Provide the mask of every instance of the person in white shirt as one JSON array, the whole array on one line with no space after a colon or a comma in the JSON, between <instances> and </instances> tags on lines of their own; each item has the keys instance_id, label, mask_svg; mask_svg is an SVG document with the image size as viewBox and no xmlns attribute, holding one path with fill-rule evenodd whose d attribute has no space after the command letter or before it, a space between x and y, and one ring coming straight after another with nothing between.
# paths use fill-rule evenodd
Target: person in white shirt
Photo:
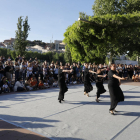
<instances>
[{"instance_id":1,"label":"person in white shirt","mask_svg":"<svg viewBox=\"0 0 140 140\"><path fill-rule=\"evenodd\" d=\"M123 69L121 64L119 64L119 67L117 69L118 72L120 77L122 77L122 75Z\"/></svg>"},{"instance_id":2,"label":"person in white shirt","mask_svg":"<svg viewBox=\"0 0 140 140\"><path fill-rule=\"evenodd\" d=\"M58 65L55 65L54 72L54 79L57 80L58 80Z\"/></svg>"},{"instance_id":3,"label":"person in white shirt","mask_svg":"<svg viewBox=\"0 0 140 140\"><path fill-rule=\"evenodd\" d=\"M11 59L12 58L8 57L7 61L11 61Z\"/></svg>"},{"instance_id":4,"label":"person in white shirt","mask_svg":"<svg viewBox=\"0 0 140 140\"><path fill-rule=\"evenodd\" d=\"M29 62L27 69L27 77L31 77L32 75L33 68L32 67L30 63Z\"/></svg>"},{"instance_id":5,"label":"person in white shirt","mask_svg":"<svg viewBox=\"0 0 140 140\"><path fill-rule=\"evenodd\" d=\"M22 79L20 78L19 77L17 82L16 82L14 87L14 91L24 91L25 90L26 92L26 89L24 85L23 83L22 85Z\"/></svg>"}]
</instances>

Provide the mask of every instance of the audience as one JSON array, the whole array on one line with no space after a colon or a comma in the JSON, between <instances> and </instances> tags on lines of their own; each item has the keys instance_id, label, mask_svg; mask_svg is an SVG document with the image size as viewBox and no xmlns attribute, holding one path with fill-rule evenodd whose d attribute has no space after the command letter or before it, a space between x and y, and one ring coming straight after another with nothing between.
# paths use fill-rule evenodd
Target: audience
<instances>
[{"instance_id":1,"label":"audience","mask_svg":"<svg viewBox=\"0 0 140 140\"><path fill-rule=\"evenodd\" d=\"M57 87L58 85L58 72L59 68L62 64L62 62L58 63L58 60L55 64L53 61L49 64L46 60L41 64L36 57L34 61L31 57L29 61L19 55L15 60L15 64L13 66L13 62L12 62L10 57L8 57L7 62L4 56L0 56L0 93L8 92L13 91L21 91L32 90L43 89L53 87ZM73 69L73 73L65 73L65 81L67 85L72 84L79 84L84 82L84 76L85 64L80 64L80 62L76 63L71 64L66 62L64 70L68 70ZM133 81L136 82L140 82L140 66L136 65L129 65L117 64L117 71L119 76L122 77L127 77ZM110 69L110 66L109 66L104 63L104 65L100 64L99 65L94 63L92 64L90 63L88 68L96 73L97 69L97 68L101 68L103 73L103 74L107 74ZM90 74L90 78L93 83L94 80L94 74ZM108 77L105 77L104 80L108 80Z\"/></svg>"}]
</instances>

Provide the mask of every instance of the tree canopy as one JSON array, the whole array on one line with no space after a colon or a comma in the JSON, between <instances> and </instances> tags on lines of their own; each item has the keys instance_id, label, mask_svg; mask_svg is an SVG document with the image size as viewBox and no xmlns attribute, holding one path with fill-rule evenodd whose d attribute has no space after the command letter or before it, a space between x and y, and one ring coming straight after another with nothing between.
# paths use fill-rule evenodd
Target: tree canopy
<instances>
[{"instance_id":1,"label":"tree canopy","mask_svg":"<svg viewBox=\"0 0 140 140\"><path fill-rule=\"evenodd\" d=\"M86 20L87 20L91 23L84 23L86 22L77 21L71 26L69 26L64 34L64 41L70 49L73 61L90 62L95 61L99 61L99 58L103 59L107 54L108 53L114 54L115 55L127 53L130 55L132 54L135 49L136 51L136 49L140 51L139 43L139 30L138 30L140 26L140 15L138 12L134 12L131 14L132 13L122 15L118 14L114 15L108 14L101 16L86 16ZM80 15L83 16L85 15Z\"/></svg>"},{"instance_id":2,"label":"tree canopy","mask_svg":"<svg viewBox=\"0 0 140 140\"><path fill-rule=\"evenodd\" d=\"M134 12L140 11L140 0L95 0L94 3L93 7L92 5L93 14L96 16L104 15L109 14L113 14L111 15L118 14L126 14L130 13L132 14Z\"/></svg>"}]
</instances>

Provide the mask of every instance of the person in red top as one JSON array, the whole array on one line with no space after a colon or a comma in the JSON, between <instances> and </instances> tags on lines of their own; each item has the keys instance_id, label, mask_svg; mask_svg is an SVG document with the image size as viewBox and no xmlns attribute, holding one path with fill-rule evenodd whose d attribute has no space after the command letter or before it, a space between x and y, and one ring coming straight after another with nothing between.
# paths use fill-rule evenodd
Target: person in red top
<instances>
[{"instance_id":1,"label":"person in red top","mask_svg":"<svg viewBox=\"0 0 140 140\"><path fill-rule=\"evenodd\" d=\"M38 86L39 89L44 89L45 88L42 80L40 80Z\"/></svg>"},{"instance_id":2,"label":"person in red top","mask_svg":"<svg viewBox=\"0 0 140 140\"><path fill-rule=\"evenodd\" d=\"M32 76L31 80L30 84L31 82L31 86L33 89L37 89L37 81L35 77L33 77Z\"/></svg>"}]
</instances>

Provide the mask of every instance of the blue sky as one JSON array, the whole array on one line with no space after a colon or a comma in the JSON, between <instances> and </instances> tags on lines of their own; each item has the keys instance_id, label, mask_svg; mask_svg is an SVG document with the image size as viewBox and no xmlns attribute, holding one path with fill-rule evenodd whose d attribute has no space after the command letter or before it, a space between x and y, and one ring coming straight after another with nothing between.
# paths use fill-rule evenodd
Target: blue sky
<instances>
[{"instance_id":1,"label":"blue sky","mask_svg":"<svg viewBox=\"0 0 140 140\"><path fill-rule=\"evenodd\" d=\"M31 30L29 33L28 40L41 40L44 42L49 42L52 38L52 34L53 36L53 40L63 40L64 36L63 35L69 25L71 25L76 21L77 21L79 16L79 12L86 12L87 15L93 15L92 6L94 4L94 0L0 0L0 6L1 4L0 13L0 42L1 42L6 39L13 38L15 37L15 30L17 30L17 26L18 18L22 15L24 20L27 15L28 17L28 21L31 28Z\"/></svg>"}]
</instances>

